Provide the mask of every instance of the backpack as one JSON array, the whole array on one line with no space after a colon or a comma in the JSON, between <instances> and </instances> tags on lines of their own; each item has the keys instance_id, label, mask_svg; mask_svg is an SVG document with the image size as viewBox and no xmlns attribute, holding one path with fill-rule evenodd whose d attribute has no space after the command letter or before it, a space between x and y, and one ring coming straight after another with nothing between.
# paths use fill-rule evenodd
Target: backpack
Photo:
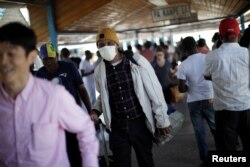
<instances>
[{"instance_id":1,"label":"backpack","mask_svg":"<svg viewBox=\"0 0 250 167\"><path fill-rule=\"evenodd\" d=\"M133 53L131 50L125 50L127 51L123 51L123 55L134 64L139 65L133 57L134 54Z\"/></svg>"}]
</instances>

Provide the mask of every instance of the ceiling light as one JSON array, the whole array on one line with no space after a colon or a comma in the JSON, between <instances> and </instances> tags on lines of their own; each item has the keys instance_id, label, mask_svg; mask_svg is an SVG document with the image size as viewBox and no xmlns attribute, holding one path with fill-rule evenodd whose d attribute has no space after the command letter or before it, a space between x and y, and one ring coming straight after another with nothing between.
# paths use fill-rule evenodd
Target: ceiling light
<instances>
[{"instance_id":1,"label":"ceiling light","mask_svg":"<svg viewBox=\"0 0 250 167\"><path fill-rule=\"evenodd\" d=\"M149 0L147 1L154 5L159 6L164 6L168 5L166 1L167 0Z\"/></svg>"}]
</instances>

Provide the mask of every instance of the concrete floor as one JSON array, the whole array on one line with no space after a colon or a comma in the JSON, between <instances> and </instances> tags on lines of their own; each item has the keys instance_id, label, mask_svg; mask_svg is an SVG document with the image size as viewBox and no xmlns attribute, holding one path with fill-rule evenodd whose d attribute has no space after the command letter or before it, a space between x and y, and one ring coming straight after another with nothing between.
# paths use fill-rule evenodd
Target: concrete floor
<instances>
[{"instance_id":1,"label":"concrete floor","mask_svg":"<svg viewBox=\"0 0 250 167\"><path fill-rule=\"evenodd\" d=\"M155 164L155 167L199 167L201 163L200 158L199 160L198 148L196 142L195 136L191 121L190 120L189 112L187 106L187 104L183 101L175 105L176 109L184 114L185 118L182 129L180 131L172 140L165 144L166 145L160 146L154 145L153 151ZM215 150L215 148L213 138L207 126L206 132L209 146L209 150ZM133 152L132 161L133 167L138 167L135 155Z\"/></svg>"}]
</instances>

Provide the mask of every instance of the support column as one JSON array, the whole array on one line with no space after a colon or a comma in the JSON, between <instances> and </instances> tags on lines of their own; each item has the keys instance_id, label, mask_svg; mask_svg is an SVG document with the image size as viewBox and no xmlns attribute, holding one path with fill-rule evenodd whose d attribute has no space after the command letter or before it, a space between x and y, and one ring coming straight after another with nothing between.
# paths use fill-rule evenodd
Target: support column
<instances>
[{"instance_id":1,"label":"support column","mask_svg":"<svg viewBox=\"0 0 250 167\"><path fill-rule=\"evenodd\" d=\"M174 45L173 42L174 44L173 39L173 34L171 29L170 32L169 39L168 40L172 43L170 44Z\"/></svg>"},{"instance_id":2,"label":"support column","mask_svg":"<svg viewBox=\"0 0 250 167\"><path fill-rule=\"evenodd\" d=\"M135 44L139 44L139 31L137 29L135 32L136 39Z\"/></svg>"},{"instance_id":3,"label":"support column","mask_svg":"<svg viewBox=\"0 0 250 167\"><path fill-rule=\"evenodd\" d=\"M242 15L240 17L241 29L243 33L245 30L245 17L246 16Z\"/></svg>"},{"instance_id":4,"label":"support column","mask_svg":"<svg viewBox=\"0 0 250 167\"><path fill-rule=\"evenodd\" d=\"M47 11L48 23L49 33L51 41L51 43L55 46L56 50L58 50L57 47L58 44L57 39L57 34L55 24L54 13L53 6L54 8L52 1L50 0L48 0L47 5Z\"/></svg>"}]
</instances>

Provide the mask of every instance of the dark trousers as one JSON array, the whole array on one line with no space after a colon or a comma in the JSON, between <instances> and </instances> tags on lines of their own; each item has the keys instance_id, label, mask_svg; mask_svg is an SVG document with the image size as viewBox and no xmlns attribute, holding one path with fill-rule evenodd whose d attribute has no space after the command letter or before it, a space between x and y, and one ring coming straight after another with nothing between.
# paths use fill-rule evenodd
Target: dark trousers
<instances>
[{"instance_id":1,"label":"dark trousers","mask_svg":"<svg viewBox=\"0 0 250 167\"><path fill-rule=\"evenodd\" d=\"M65 131L66 136L66 140L67 152L70 164L70 167L82 167L82 164L81 155L78 142L76 134L75 134Z\"/></svg>"},{"instance_id":2,"label":"dark trousers","mask_svg":"<svg viewBox=\"0 0 250 167\"><path fill-rule=\"evenodd\" d=\"M152 152L153 140L153 136L147 128L146 125L145 120L145 116L131 120L124 120L112 119L111 126L110 143L110 147L113 153L114 159L114 166L117 167L131 167L131 148L133 147L135 151L139 166L140 167L154 167L153 157Z\"/></svg>"},{"instance_id":3,"label":"dark trousers","mask_svg":"<svg viewBox=\"0 0 250 167\"><path fill-rule=\"evenodd\" d=\"M218 146L218 151L223 152L236 151L237 143L237 137L239 136L242 142L243 146L243 150L249 155L250 149L250 109L243 111L230 111L226 110L216 111L215 114L216 130Z\"/></svg>"}]
</instances>

